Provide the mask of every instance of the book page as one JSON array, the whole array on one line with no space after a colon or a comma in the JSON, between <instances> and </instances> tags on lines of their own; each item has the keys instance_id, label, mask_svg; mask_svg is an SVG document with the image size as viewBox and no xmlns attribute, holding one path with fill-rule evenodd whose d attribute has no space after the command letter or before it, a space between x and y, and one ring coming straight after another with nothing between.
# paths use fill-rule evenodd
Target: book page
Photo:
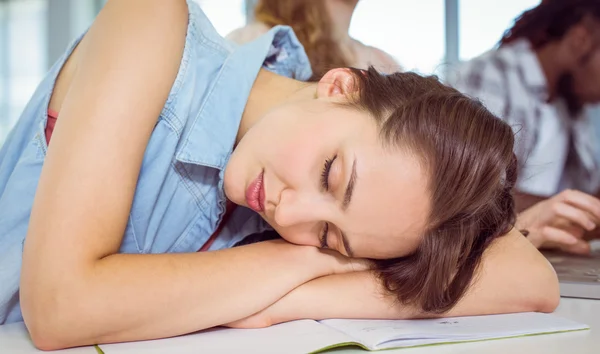
<instances>
[{"instance_id":1,"label":"book page","mask_svg":"<svg viewBox=\"0 0 600 354\"><path fill-rule=\"evenodd\" d=\"M347 335L312 320L294 321L260 329L243 329L217 328L178 337L157 340L103 345L99 345L105 354L160 354L169 353L188 354L209 353L213 354L226 353L254 353L269 354L294 353L303 354L320 350L324 348L352 341Z\"/></svg>"},{"instance_id":2,"label":"book page","mask_svg":"<svg viewBox=\"0 0 600 354\"><path fill-rule=\"evenodd\" d=\"M539 313L519 313L513 314L416 320L343 320L339 319L322 321L320 322L349 335L357 341L372 349L378 349L429 344L445 342L478 340L573 330L586 329L590 327L554 315Z\"/></svg>"}]
</instances>

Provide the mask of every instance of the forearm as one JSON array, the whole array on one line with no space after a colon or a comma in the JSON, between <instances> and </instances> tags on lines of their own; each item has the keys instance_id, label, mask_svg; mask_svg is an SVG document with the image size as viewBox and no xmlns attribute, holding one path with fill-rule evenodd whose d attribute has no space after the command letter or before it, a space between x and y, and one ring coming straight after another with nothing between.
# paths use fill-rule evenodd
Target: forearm
<instances>
[{"instance_id":1,"label":"forearm","mask_svg":"<svg viewBox=\"0 0 600 354\"><path fill-rule=\"evenodd\" d=\"M425 318L435 316L426 313L413 306L398 303L395 297L384 290L374 275L367 272L360 272L319 278L302 285L287 295L275 304L268 310L269 320L274 324L299 319L355 318L370 319L406 319ZM523 311L528 310L525 306L520 306L521 302L508 300L505 293L487 297L479 298L476 302L470 301L468 296L454 308L447 313L439 316L461 316L491 314Z\"/></svg>"},{"instance_id":2,"label":"forearm","mask_svg":"<svg viewBox=\"0 0 600 354\"><path fill-rule=\"evenodd\" d=\"M494 249L487 250L482 264L470 287L456 306L443 316L462 316L535 311L549 312L554 310L559 299L557 278L550 265L527 240L512 231L510 235L496 241ZM357 272L328 276L313 280L295 289L265 311L262 320L270 324L305 318L315 319L338 318L399 319L432 317L418 308L398 303L395 297L384 290L379 279L369 272Z\"/></svg>"},{"instance_id":3,"label":"forearm","mask_svg":"<svg viewBox=\"0 0 600 354\"><path fill-rule=\"evenodd\" d=\"M447 313L439 315L428 314L413 306L398 303L394 296L384 291L373 274L362 272L323 277L309 282L291 292L269 308L266 314L268 325L300 319L356 318L367 319L414 319L418 318L464 316L535 311L543 311L545 307L536 305L532 299L528 299L515 292L485 292L479 295L468 295L455 307Z\"/></svg>"},{"instance_id":4,"label":"forearm","mask_svg":"<svg viewBox=\"0 0 600 354\"><path fill-rule=\"evenodd\" d=\"M218 325L250 315L272 304L292 289L307 281L326 274L328 265L319 262L317 249L286 244L282 242L266 242L222 251L190 254L169 254L147 255L117 254L106 257L84 271L77 271L62 283L63 287L44 294L37 305L42 307L50 301L54 301L53 306L37 309L44 315L36 317L52 319L42 327L46 331L57 331L50 336L61 339L57 346L62 347L121 341L149 339L183 334Z\"/></svg>"},{"instance_id":5,"label":"forearm","mask_svg":"<svg viewBox=\"0 0 600 354\"><path fill-rule=\"evenodd\" d=\"M379 281L372 272L365 271L335 276L328 276L313 280L298 287L285 296L266 310L265 317L269 325L299 319L313 319L317 320L333 318L395 319L410 318L416 317L416 311L406 306L399 306L392 295L384 291Z\"/></svg>"}]
</instances>

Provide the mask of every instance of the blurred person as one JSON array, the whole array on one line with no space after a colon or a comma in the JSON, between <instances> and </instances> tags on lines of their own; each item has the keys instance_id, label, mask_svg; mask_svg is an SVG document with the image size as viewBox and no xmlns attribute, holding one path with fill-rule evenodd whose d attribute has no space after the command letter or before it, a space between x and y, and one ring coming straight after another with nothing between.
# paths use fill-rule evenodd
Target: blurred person
<instances>
[{"instance_id":1,"label":"blurred person","mask_svg":"<svg viewBox=\"0 0 600 354\"><path fill-rule=\"evenodd\" d=\"M516 153L520 162L520 176L517 186L516 202L519 213L517 226L528 231L528 238L538 247L560 248L569 252L587 254L590 250L587 238L595 236L600 219L600 202L597 198L599 193L600 171L595 157L597 142L589 115L585 111L585 105L600 101L600 0L545 0L536 7L525 12L516 19L514 26L505 32L497 48L463 64L450 78L450 83L464 93L478 98L493 112L508 122L517 134Z\"/></svg>"},{"instance_id":2,"label":"blurred person","mask_svg":"<svg viewBox=\"0 0 600 354\"><path fill-rule=\"evenodd\" d=\"M319 77L331 68L348 66L365 69L369 66L373 66L380 72L389 73L400 71L401 67L390 55L377 48L364 44L348 35L352 16L359 0L259 0L254 10L254 21L244 27L235 30L225 37L239 44L246 43L255 39L276 25L286 25L292 28L309 57L315 77Z\"/></svg>"}]
</instances>

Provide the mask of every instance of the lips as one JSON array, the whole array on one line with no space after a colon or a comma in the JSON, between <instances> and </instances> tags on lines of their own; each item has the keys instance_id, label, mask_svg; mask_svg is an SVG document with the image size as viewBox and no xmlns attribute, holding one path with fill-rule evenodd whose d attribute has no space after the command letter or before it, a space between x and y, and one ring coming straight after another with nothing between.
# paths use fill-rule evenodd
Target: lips
<instances>
[{"instance_id":1,"label":"lips","mask_svg":"<svg viewBox=\"0 0 600 354\"><path fill-rule=\"evenodd\" d=\"M264 176L264 170L259 175L247 188L245 197L248 206L253 210L257 212L261 212L264 211L264 204L265 196L263 180Z\"/></svg>"}]
</instances>

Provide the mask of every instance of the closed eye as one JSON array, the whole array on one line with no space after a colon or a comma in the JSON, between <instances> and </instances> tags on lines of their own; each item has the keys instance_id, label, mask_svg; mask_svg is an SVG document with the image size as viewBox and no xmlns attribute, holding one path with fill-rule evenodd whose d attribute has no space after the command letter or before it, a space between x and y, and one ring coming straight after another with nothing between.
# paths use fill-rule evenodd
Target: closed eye
<instances>
[{"instance_id":1,"label":"closed eye","mask_svg":"<svg viewBox=\"0 0 600 354\"><path fill-rule=\"evenodd\" d=\"M328 238L329 228L329 224L326 222L324 225L321 235L319 239L321 248L328 248Z\"/></svg>"},{"instance_id":2,"label":"closed eye","mask_svg":"<svg viewBox=\"0 0 600 354\"><path fill-rule=\"evenodd\" d=\"M336 160L337 156L336 154L334 157L330 159L326 159L321 175L321 185L324 190L327 191L329 190L329 176L331 168L333 163Z\"/></svg>"}]
</instances>

